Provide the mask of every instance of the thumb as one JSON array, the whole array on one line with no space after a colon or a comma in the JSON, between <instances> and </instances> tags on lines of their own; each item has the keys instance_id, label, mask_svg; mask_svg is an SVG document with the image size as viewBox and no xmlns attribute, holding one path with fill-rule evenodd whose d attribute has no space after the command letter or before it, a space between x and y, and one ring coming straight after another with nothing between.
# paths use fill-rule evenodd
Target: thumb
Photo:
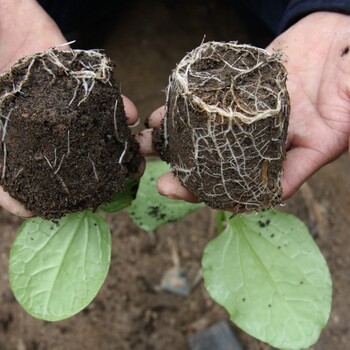
<instances>
[{"instance_id":1,"label":"thumb","mask_svg":"<svg viewBox=\"0 0 350 350\"><path fill-rule=\"evenodd\" d=\"M138 122L138 112L136 107L134 103L127 97L123 95L122 95L125 111L127 119L128 125L132 125Z\"/></svg>"},{"instance_id":2,"label":"thumb","mask_svg":"<svg viewBox=\"0 0 350 350\"><path fill-rule=\"evenodd\" d=\"M13 198L6 192L4 191L2 187L0 187L0 206L11 213L17 215L21 217L26 218L34 216L34 213L31 212L25 209L23 205L19 202Z\"/></svg>"},{"instance_id":3,"label":"thumb","mask_svg":"<svg viewBox=\"0 0 350 350\"><path fill-rule=\"evenodd\" d=\"M305 181L315 173L319 168L325 164L325 157L322 152L313 149L301 147L297 147L287 152L287 156L283 168L283 172L281 180L282 184L283 192L283 199L287 199L293 195Z\"/></svg>"}]
</instances>

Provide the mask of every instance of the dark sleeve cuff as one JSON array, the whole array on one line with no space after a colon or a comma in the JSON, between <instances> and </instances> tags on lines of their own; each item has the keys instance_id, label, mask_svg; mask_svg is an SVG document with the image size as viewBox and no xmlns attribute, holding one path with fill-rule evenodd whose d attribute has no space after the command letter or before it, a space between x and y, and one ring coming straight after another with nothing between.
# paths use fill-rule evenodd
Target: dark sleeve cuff
<instances>
[{"instance_id":1,"label":"dark sleeve cuff","mask_svg":"<svg viewBox=\"0 0 350 350\"><path fill-rule=\"evenodd\" d=\"M337 12L345 14L350 14L350 0L292 0L289 1L285 12L280 23L279 30L280 33L284 31L289 27L295 23L300 19L311 13L319 11L326 11Z\"/></svg>"}]
</instances>

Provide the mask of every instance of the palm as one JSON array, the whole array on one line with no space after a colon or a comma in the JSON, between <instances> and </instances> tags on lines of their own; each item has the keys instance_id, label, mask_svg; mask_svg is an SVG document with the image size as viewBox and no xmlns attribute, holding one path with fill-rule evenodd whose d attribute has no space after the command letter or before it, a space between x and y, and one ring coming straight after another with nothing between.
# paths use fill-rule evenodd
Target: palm
<instances>
[{"instance_id":1,"label":"palm","mask_svg":"<svg viewBox=\"0 0 350 350\"><path fill-rule=\"evenodd\" d=\"M350 72L347 54L347 44L339 40L321 40L316 36L314 42L311 38L307 38L307 43L301 36L299 41L294 39L299 37L291 29L272 43L268 49L277 49L288 42L288 46L284 50L286 58L286 66L289 73L288 82L288 88L291 100L291 113L289 130L287 159L284 166L285 170L282 181L284 190L284 194L286 198L293 194L304 181L322 166L338 157L346 150L350 129L350 98L348 94L349 88Z\"/></svg>"}]
</instances>

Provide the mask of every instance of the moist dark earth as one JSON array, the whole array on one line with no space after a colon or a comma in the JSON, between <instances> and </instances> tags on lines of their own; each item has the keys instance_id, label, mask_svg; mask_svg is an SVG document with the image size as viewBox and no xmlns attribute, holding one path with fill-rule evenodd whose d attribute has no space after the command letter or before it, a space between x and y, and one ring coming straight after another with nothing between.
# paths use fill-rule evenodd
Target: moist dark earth
<instances>
[{"instance_id":1,"label":"moist dark earth","mask_svg":"<svg viewBox=\"0 0 350 350\"><path fill-rule=\"evenodd\" d=\"M12 196L25 204L28 209L45 218L59 218L65 213L90 208L95 209L99 204L108 202L114 192L123 192L129 164L138 148L129 130L118 85L112 76L113 63L107 60L106 56L96 51L85 52L81 50L69 51L51 50L45 53L25 58L16 63L9 72L0 78L0 90L7 92L9 97L2 100L1 110L4 139L4 144L1 155L1 184ZM14 88L19 86L14 94L10 95Z\"/></svg>"},{"instance_id":2,"label":"moist dark earth","mask_svg":"<svg viewBox=\"0 0 350 350\"><path fill-rule=\"evenodd\" d=\"M9 287L8 278L8 254L16 232L22 220L4 211L0 213L1 230L0 336L0 349L5 350L116 350L187 350L187 336L227 316L225 312L211 300L205 291L202 283L187 297L181 297L158 291L164 272L173 266L170 241L177 247L181 265L188 271L198 271L204 244L215 235L215 212L205 207L177 223L169 224L150 234L138 229L124 212L108 217L113 237L113 252L111 269L105 284L95 300L86 310L69 320L53 323L36 320L25 313L15 301ZM139 1L131 2L112 16L114 28L104 45L108 53L117 63L117 75L122 84L122 93L130 97L137 105L142 118L146 117L166 100L164 92L170 72L184 54L200 44L205 33L208 40L236 40L247 43L255 43L256 36L252 37L243 24L232 1L203 2L204 1ZM348 154L320 170L293 198L286 203L283 209L296 215L306 223L329 264L334 284L333 306L330 320L318 343L311 348L315 350L348 350L350 341L350 273L350 242L349 238L350 216L350 162ZM269 347L234 329L245 350L269 350Z\"/></svg>"},{"instance_id":3,"label":"moist dark earth","mask_svg":"<svg viewBox=\"0 0 350 350\"><path fill-rule=\"evenodd\" d=\"M286 71L277 58L251 46L230 43L206 42L184 57L172 74L170 80L167 101L167 112L162 124L162 128L154 132L154 143L162 159L171 164L173 171L179 178L181 183L211 208L218 209L230 208L234 213L269 208L281 203L282 190L280 180L285 153L289 113L289 97L286 91ZM217 108L214 118L209 109ZM230 112L229 116L224 115Z\"/></svg>"}]
</instances>

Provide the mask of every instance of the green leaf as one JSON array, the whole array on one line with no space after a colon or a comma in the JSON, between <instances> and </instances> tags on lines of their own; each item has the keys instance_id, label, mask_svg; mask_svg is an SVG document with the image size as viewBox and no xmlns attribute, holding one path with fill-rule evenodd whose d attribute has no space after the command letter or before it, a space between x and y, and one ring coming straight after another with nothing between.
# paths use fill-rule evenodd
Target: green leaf
<instances>
[{"instance_id":1,"label":"green leaf","mask_svg":"<svg viewBox=\"0 0 350 350\"><path fill-rule=\"evenodd\" d=\"M223 226L225 219L226 221L226 215L224 211L218 211L217 214L216 219L217 229L218 233L222 233L220 232L224 231L224 224Z\"/></svg>"},{"instance_id":2,"label":"green leaf","mask_svg":"<svg viewBox=\"0 0 350 350\"><path fill-rule=\"evenodd\" d=\"M251 335L279 349L305 349L316 342L329 317L331 305L332 284L327 264L304 224L292 215L273 211L267 211L258 214L238 215L229 220L230 213L225 214L228 222L225 230L207 245L202 261L204 278L207 290L214 300L226 308L235 324Z\"/></svg>"},{"instance_id":3,"label":"green leaf","mask_svg":"<svg viewBox=\"0 0 350 350\"><path fill-rule=\"evenodd\" d=\"M175 200L169 199L159 194L156 187L156 182L159 176L170 171L169 165L162 161L151 161L146 163L146 169L144 174L140 181L139 189L136 197L131 206L127 209L129 214L135 223L141 228L147 231L151 231L164 224L176 221L205 205L202 204L194 204L179 200Z\"/></svg>"},{"instance_id":4,"label":"green leaf","mask_svg":"<svg viewBox=\"0 0 350 350\"><path fill-rule=\"evenodd\" d=\"M113 213L129 207L136 196L139 184L139 180L127 179L125 183L125 191L121 192L122 193L115 192L112 196L111 202L106 204L101 204L98 209L104 212L109 213Z\"/></svg>"},{"instance_id":5,"label":"green leaf","mask_svg":"<svg viewBox=\"0 0 350 350\"><path fill-rule=\"evenodd\" d=\"M77 313L89 304L97 294L105 279L109 268L111 253L111 238L108 226L103 218L89 211L66 215L57 222L36 218L26 220L19 229L10 253L9 270L11 288L16 298L21 305L28 313L37 318L49 321L55 321L67 318Z\"/></svg>"}]
</instances>

